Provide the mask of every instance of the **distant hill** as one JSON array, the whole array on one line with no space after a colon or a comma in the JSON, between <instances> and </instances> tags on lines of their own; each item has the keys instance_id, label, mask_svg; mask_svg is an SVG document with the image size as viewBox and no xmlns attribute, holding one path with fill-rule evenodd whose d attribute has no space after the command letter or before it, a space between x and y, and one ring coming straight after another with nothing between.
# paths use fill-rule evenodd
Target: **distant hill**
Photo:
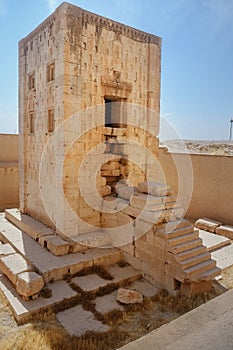
<instances>
[{"instance_id":1,"label":"distant hill","mask_svg":"<svg viewBox=\"0 0 233 350\"><path fill-rule=\"evenodd\" d=\"M233 141L223 141L189 140L168 140L166 141L161 141L160 144L161 147L165 147L171 152L180 153L203 154L214 155L233 156Z\"/></svg>"}]
</instances>

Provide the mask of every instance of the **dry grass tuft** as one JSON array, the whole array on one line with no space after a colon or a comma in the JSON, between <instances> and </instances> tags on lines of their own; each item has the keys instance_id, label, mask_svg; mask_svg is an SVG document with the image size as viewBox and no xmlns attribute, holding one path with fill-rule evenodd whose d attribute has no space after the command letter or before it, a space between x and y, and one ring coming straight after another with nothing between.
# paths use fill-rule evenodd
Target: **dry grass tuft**
<instances>
[{"instance_id":1,"label":"dry grass tuft","mask_svg":"<svg viewBox=\"0 0 233 350\"><path fill-rule=\"evenodd\" d=\"M73 277L78 277L85 276L89 274L98 274L99 276L100 277L106 280L113 280L113 276L109 273L109 271L104 268L105 267L99 265L95 265L95 266L88 268L83 269L72 276Z\"/></svg>"},{"instance_id":2,"label":"dry grass tuft","mask_svg":"<svg viewBox=\"0 0 233 350\"><path fill-rule=\"evenodd\" d=\"M40 296L43 298L51 298L52 296L52 292L48 287L44 287L40 292Z\"/></svg>"}]
</instances>

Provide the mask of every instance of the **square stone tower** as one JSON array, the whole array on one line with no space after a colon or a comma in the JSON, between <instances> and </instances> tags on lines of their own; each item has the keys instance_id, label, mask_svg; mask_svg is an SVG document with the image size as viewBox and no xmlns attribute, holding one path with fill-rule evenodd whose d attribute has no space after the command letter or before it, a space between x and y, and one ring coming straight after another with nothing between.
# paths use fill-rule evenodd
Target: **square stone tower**
<instances>
[{"instance_id":1,"label":"square stone tower","mask_svg":"<svg viewBox=\"0 0 233 350\"><path fill-rule=\"evenodd\" d=\"M20 141L20 211L28 214L63 233L69 231L77 233L89 231L70 217L70 210L86 222L97 227L104 227L108 220L103 214L99 206L95 208L94 188L101 198L113 193L117 182L126 179L135 186L140 181L157 176L152 170L148 176L148 165L150 161L144 149L149 148L153 157L157 157L160 105L161 39L157 36L146 33L89 12L67 3L62 3L55 12L19 43L19 119ZM100 153L92 152L95 148ZM131 160L130 153L135 156Z\"/></svg>"}]
</instances>

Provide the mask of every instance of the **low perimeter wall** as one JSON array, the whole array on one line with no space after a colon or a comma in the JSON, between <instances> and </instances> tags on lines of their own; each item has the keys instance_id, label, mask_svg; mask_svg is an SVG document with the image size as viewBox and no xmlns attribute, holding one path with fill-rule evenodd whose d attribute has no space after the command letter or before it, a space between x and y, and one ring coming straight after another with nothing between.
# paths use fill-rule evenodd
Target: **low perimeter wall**
<instances>
[{"instance_id":1,"label":"low perimeter wall","mask_svg":"<svg viewBox=\"0 0 233 350\"><path fill-rule=\"evenodd\" d=\"M18 158L18 135L4 134L0 134L0 211L4 211L6 208L19 207L19 181Z\"/></svg>"},{"instance_id":2,"label":"low perimeter wall","mask_svg":"<svg viewBox=\"0 0 233 350\"><path fill-rule=\"evenodd\" d=\"M193 189L190 203L187 210L187 216L194 219L198 218L205 217L221 221L225 224L233 225L233 157L229 156L222 156L195 154L190 155L177 153L169 153L164 148L160 148L159 153L159 162L164 172L166 181L177 196L178 190L178 171L176 165L187 164L187 157L188 157L192 166L193 174ZM187 169L186 177L190 177L191 175L189 170ZM186 179L184 178L184 186L186 186ZM184 191L183 197L185 195L186 189Z\"/></svg>"}]
</instances>

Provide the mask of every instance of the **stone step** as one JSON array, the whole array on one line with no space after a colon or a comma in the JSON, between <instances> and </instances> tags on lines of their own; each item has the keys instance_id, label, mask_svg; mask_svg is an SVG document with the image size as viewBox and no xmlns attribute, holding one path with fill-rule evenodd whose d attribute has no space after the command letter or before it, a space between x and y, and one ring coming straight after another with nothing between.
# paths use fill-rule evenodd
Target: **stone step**
<instances>
[{"instance_id":1,"label":"stone step","mask_svg":"<svg viewBox=\"0 0 233 350\"><path fill-rule=\"evenodd\" d=\"M36 241L30 237L24 232L15 227L14 225L9 222L4 224L4 229L1 229L1 222L0 225L0 240L11 245L16 251L42 275L46 283L51 280L58 280L63 279L64 275L69 273L73 274L87 267L91 267L95 265L110 266L122 260L123 256L121 251L115 248L105 248L107 249L96 248L90 249L85 252L81 252L71 253L64 256L56 256L43 247Z\"/></svg>"},{"instance_id":2,"label":"stone step","mask_svg":"<svg viewBox=\"0 0 233 350\"><path fill-rule=\"evenodd\" d=\"M174 238L168 239L168 245L169 247L173 247L179 245L187 243L196 239L199 238L199 234L198 230L194 230L196 231L190 233L179 236Z\"/></svg>"},{"instance_id":3,"label":"stone step","mask_svg":"<svg viewBox=\"0 0 233 350\"><path fill-rule=\"evenodd\" d=\"M163 229L160 229L156 230L156 235L163 237L167 240L174 238L183 236L194 232L194 227L191 225L183 227L181 227L169 232L167 232Z\"/></svg>"},{"instance_id":4,"label":"stone step","mask_svg":"<svg viewBox=\"0 0 233 350\"><path fill-rule=\"evenodd\" d=\"M194 248L202 246L202 239L200 238L196 238L198 239L191 240L191 241L180 244L175 245L169 248L169 252L170 251L173 253L181 253L185 251L190 250Z\"/></svg>"},{"instance_id":5,"label":"stone step","mask_svg":"<svg viewBox=\"0 0 233 350\"><path fill-rule=\"evenodd\" d=\"M205 273L206 272L215 268L216 267L216 263L215 261L210 259L211 260L206 261L190 267L184 270L184 275L185 279L192 279L192 282L195 277L204 275Z\"/></svg>"},{"instance_id":6,"label":"stone step","mask_svg":"<svg viewBox=\"0 0 233 350\"><path fill-rule=\"evenodd\" d=\"M177 254L176 256L177 260L181 261L186 260L193 257L197 255L199 255L207 251L206 247L202 245L191 249L189 249Z\"/></svg>"},{"instance_id":7,"label":"stone step","mask_svg":"<svg viewBox=\"0 0 233 350\"><path fill-rule=\"evenodd\" d=\"M73 277L72 282L82 289L83 292L91 293L95 293L102 289L106 288L106 292L108 290L107 288L111 285L121 286L132 283L141 278L141 273L134 269L133 267L129 266L124 267L120 267L118 265L108 268L108 272L112 275L113 279L111 280L107 280L102 278L96 274L91 274L79 277Z\"/></svg>"},{"instance_id":8,"label":"stone step","mask_svg":"<svg viewBox=\"0 0 233 350\"><path fill-rule=\"evenodd\" d=\"M66 255L73 249L68 240L61 237L52 229L41 223L28 215L23 214L22 215L18 209L6 209L5 212L5 218L21 230L26 233L40 244L48 249L52 253L57 256Z\"/></svg>"},{"instance_id":9,"label":"stone step","mask_svg":"<svg viewBox=\"0 0 233 350\"><path fill-rule=\"evenodd\" d=\"M181 228L188 226L190 226L190 222L188 220L182 219L183 220L178 220L172 221L165 223L160 224L158 227L158 229L165 230L167 232L171 232L176 229Z\"/></svg>"},{"instance_id":10,"label":"stone step","mask_svg":"<svg viewBox=\"0 0 233 350\"><path fill-rule=\"evenodd\" d=\"M110 247L111 245L111 240L109 234L101 230L98 231L80 235L75 237L72 237L72 250L73 254L75 252L84 251L91 248L99 248Z\"/></svg>"},{"instance_id":11,"label":"stone step","mask_svg":"<svg viewBox=\"0 0 233 350\"><path fill-rule=\"evenodd\" d=\"M204 272L199 275L197 275L194 277L192 279L193 282L205 281L209 281L213 280L213 279L221 274L222 270L218 267L214 267Z\"/></svg>"},{"instance_id":12,"label":"stone step","mask_svg":"<svg viewBox=\"0 0 233 350\"><path fill-rule=\"evenodd\" d=\"M191 258L189 258L180 262L181 266L185 269L186 269L193 266L211 259L211 254L207 252L205 252L205 253L194 256Z\"/></svg>"}]
</instances>

